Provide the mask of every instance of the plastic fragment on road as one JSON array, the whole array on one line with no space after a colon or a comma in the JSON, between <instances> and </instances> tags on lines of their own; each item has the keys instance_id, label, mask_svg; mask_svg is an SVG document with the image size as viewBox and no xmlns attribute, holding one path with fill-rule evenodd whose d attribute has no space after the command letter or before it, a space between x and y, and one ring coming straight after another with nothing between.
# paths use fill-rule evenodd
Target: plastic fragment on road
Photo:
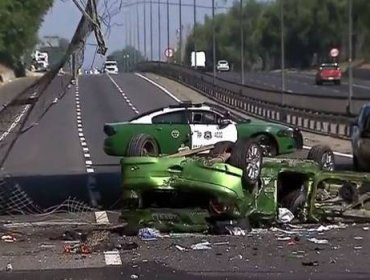
<instances>
[{"instance_id":1,"label":"plastic fragment on road","mask_svg":"<svg viewBox=\"0 0 370 280\"><path fill-rule=\"evenodd\" d=\"M316 244L328 244L329 242L329 241L325 239L310 238L307 240Z\"/></svg>"},{"instance_id":2,"label":"plastic fragment on road","mask_svg":"<svg viewBox=\"0 0 370 280\"><path fill-rule=\"evenodd\" d=\"M364 232L365 231L368 231L369 229L369 227L363 227Z\"/></svg>"},{"instance_id":3,"label":"plastic fragment on road","mask_svg":"<svg viewBox=\"0 0 370 280\"><path fill-rule=\"evenodd\" d=\"M203 242L191 245L191 249L194 250L206 250L211 249L210 245L212 244L207 241L205 242Z\"/></svg>"},{"instance_id":4,"label":"plastic fragment on road","mask_svg":"<svg viewBox=\"0 0 370 280\"><path fill-rule=\"evenodd\" d=\"M278 221L282 223L287 223L291 222L294 218L294 217L293 213L289 210L285 208L279 208L278 213Z\"/></svg>"},{"instance_id":5,"label":"plastic fragment on road","mask_svg":"<svg viewBox=\"0 0 370 280\"><path fill-rule=\"evenodd\" d=\"M179 245L175 245L176 248L180 251L186 251L186 248L183 247Z\"/></svg>"},{"instance_id":6,"label":"plastic fragment on road","mask_svg":"<svg viewBox=\"0 0 370 280\"><path fill-rule=\"evenodd\" d=\"M139 278L138 275L134 274L133 274L129 277L132 279L138 279Z\"/></svg>"},{"instance_id":7,"label":"plastic fragment on road","mask_svg":"<svg viewBox=\"0 0 370 280\"><path fill-rule=\"evenodd\" d=\"M355 240L363 240L363 237L359 236L355 236L354 239Z\"/></svg>"},{"instance_id":8,"label":"plastic fragment on road","mask_svg":"<svg viewBox=\"0 0 370 280\"><path fill-rule=\"evenodd\" d=\"M144 241L148 241L157 240L157 238L161 238L162 236L158 230L154 228L143 228L139 230L138 235L140 239Z\"/></svg>"},{"instance_id":9,"label":"plastic fragment on road","mask_svg":"<svg viewBox=\"0 0 370 280\"><path fill-rule=\"evenodd\" d=\"M9 235L3 235L1 238L1 240L5 241L3 242L11 243L15 242L17 240L15 236Z\"/></svg>"},{"instance_id":10,"label":"plastic fragment on road","mask_svg":"<svg viewBox=\"0 0 370 280\"><path fill-rule=\"evenodd\" d=\"M245 236L246 234L244 230L239 227L225 227L226 231L231 235L236 236Z\"/></svg>"},{"instance_id":11,"label":"plastic fragment on road","mask_svg":"<svg viewBox=\"0 0 370 280\"><path fill-rule=\"evenodd\" d=\"M6 266L6 271L12 271L13 269L11 262L10 264L9 262Z\"/></svg>"},{"instance_id":12,"label":"plastic fragment on road","mask_svg":"<svg viewBox=\"0 0 370 280\"><path fill-rule=\"evenodd\" d=\"M91 251L87 245L83 244L76 244L74 245L65 245L64 248L64 253L69 254L79 254L86 255L91 253Z\"/></svg>"}]
</instances>

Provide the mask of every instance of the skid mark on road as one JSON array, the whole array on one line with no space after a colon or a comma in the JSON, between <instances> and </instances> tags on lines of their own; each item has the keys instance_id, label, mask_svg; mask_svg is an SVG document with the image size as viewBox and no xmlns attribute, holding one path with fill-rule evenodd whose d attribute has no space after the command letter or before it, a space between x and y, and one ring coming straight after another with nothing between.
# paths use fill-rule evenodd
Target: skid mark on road
<instances>
[{"instance_id":1,"label":"skid mark on road","mask_svg":"<svg viewBox=\"0 0 370 280\"><path fill-rule=\"evenodd\" d=\"M112 77L108 74L107 75L112 82L120 93L124 99L125 101L133 111L137 114L139 114L140 113L136 107L135 107L131 101L124 92L121 88Z\"/></svg>"}]
</instances>

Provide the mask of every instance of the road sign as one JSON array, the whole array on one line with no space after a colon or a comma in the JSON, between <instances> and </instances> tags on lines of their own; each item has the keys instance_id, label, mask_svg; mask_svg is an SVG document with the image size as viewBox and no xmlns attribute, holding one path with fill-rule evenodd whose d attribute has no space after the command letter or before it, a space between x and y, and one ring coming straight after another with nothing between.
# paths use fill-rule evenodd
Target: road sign
<instances>
[{"instance_id":1,"label":"road sign","mask_svg":"<svg viewBox=\"0 0 370 280\"><path fill-rule=\"evenodd\" d=\"M173 56L174 54L174 50L171 48L167 48L164 53L167 58L169 58Z\"/></svg>"},{"instance_id":2,"label":"road sign","mask_svg":"<svg viewBox=\"0 0 370 280\"><path fill-rule=\"evenodd\" d=\"M330 50L330 53L331 57L337 57L339 54L339 50L335 48L334 48Z\"/></svg>"}]
</instances>

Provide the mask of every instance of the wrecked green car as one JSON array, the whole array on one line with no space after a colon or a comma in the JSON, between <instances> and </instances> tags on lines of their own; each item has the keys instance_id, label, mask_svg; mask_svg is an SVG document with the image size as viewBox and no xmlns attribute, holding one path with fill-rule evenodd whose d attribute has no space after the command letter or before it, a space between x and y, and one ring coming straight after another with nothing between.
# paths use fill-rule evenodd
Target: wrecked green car
<instances>
[{"instance_id":1,"label":"wrecked green car","mask_svg":"<svg viewBox=\"0 0 370 280\"><path fill-rule=\"evenodd\" d=\"M243 140L235 143L221 142L216 145L159 157L128 157L121 160L124 206L121 217L128 225L128 230L134 232L143 227L154 227L161 231L192 232L201 232L218 229L226 225L236 225L243 227L251 223L272 223L277 221L279 208L288 208L298 220L305 222L345 216L343 212L351 213L356 207L361 206L362 194L361 186L370 182L369 175L349 172L334 172L334 154L327 146L316 146L311 149L306 160L278 158L262 158L262 153L258 144L252 140ZM210 148L209 155L203 152Z\"/></svg>"}]
</instances>

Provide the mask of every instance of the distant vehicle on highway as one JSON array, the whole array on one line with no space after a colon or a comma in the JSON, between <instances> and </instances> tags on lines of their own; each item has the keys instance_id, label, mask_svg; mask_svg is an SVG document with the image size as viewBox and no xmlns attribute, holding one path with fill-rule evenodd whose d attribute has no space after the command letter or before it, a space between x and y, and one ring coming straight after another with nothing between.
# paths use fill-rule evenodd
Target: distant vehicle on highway
<instances>
[{"instance_id":1,"label":"distant vehicle on highway","mask_svg":"<svg viewBox=\"0 0 370 280\"><path fill-rule=\"evenodd\" d=\"M248 120L239 121L231 116L229 112L222 112L209 105L203 104L184 103L162 108L142 114L127 122L113 123L107 123L104 127L104 131L107 136L104 143L104 150L106 154L114 156L136 156L166 154L176 153L179 149L188 148L192 149L226 141L231 145L239 139L246 139L253 138L259 143L263 150L264 156L275 156L281 154L287 154L302 148L303 142L301 133L299 129L294 129L283 125L257 120L248 119ZM227 150L226 145L223 149Z\"/></svg>"},{"instance_id":2,"label":"distant vehicle on highway","mask_svg":"<svg viewBox=\"0 0 370 280\"><path fill-rule=\"evenodd\" d=\"M324 63L322 64L321 64L317 72L316 77L316 83L317 85L321 85L325 82L332 82L337 85L340 85L341 82L342 72L340 68L337 63Z\"/></svg>"},{"instance_id":3,"label":"distant vehicle on highway","mask_svg":"<svg viewBox=\"0 0 370 280\"><path fill-rule=\"evenodd\" d=\"M111 74L118 74L119 68L118 70L117 62L113 60L107 60L104 64L104 72Z\"/></svg>"},{"instance_id":4,"label":"distant vehicle on highway","mask_svg":"<svg viewBox=\"0 0 370 280\"><path fill-rule=\"evenodd\" d=\"M198 51L196 52L192 51L191 54L191 66L192 68L196 68L200 70L205 70L206 68L206 56L204 51Z\"/></svg>"},{"instance_id":5,"label":"distant vehicle on highway","mask_svg":"<svg viewBox=\"0 0 370 280\"><path fill-rule=\"evenodd\" d=\"M353 153L353 163L355 170L360 171L365 171L370 172L370 104L365 104L361 109L359 115L353 123L352 128L352 134L351 141Z\"/></svg>"},{"instance_id":6,"label":"distant vehicle on highway","mask_svg":"<svg viewBox=\"0 0 370 280\"><path fill-rule=\"evenodd\" d=\"M224 60L219 60L217 63L216 69L221 72L222 71L229 71L230 69L228 61Z\"/></svg>"}]
</instances>

